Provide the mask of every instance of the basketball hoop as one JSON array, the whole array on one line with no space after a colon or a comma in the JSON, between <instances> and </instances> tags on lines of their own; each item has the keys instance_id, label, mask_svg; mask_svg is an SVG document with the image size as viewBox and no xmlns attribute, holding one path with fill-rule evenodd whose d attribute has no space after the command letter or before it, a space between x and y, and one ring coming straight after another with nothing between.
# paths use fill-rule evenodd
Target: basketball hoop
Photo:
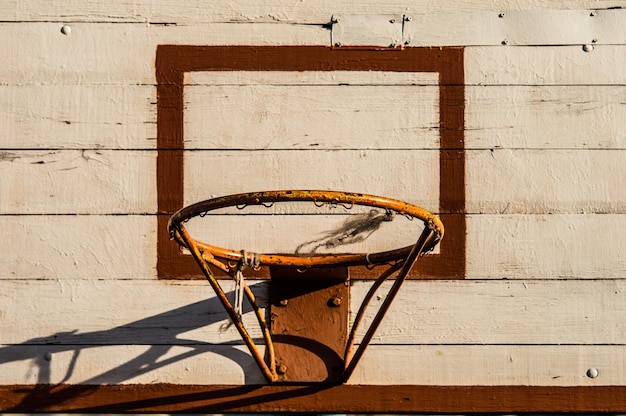
<instances>
[{"instance_id":1,"label":"basketball hoop","mask_svg":"<svg viewBox=\"0 0 626 416\"><path fill-rule=\"evenodd\" d=\"M220 197L199 202L181 209L171 217L168 226L170 237L182 247L188 249L212 287L268 382L275 382L278 378L272 337L261 308L252 292L243 279L242 270L246 267L257 268L261 266L289 266L303 269L314 268L388 265L387 269L382 272L366 296L358 312L349 335L344 357L343 382L348 380L398 291L416 260L433 249L443 237L444 228L439 218L423 208L398 200L365 194L330 191L296 190L253 192ZM358 233L372 233L384 221L392 219L394 215L402 215L412 220L417 219L424 223L424 228L415 244L395 249L370 253L318 253L314 250L303 254L297 249L295 254L257 253L235 250L207 244L191 237L184 224L194 217L201 217L212 211L233 206L242 209L248 206L262 206L267 208L281 202L312 202L318 209L327 205L351 210L355 205L383 209L383 215L365 217L364 221L348 225L328 243L318 243L317 246L327 244L333 245L340 244L348 240L361 238ZM380 285L396 273L395 281L365 334L358 349L352 354L357 330L369 302ZM240 302L244 295L252 306L262 331L266 348L267 362L263 357L242 322ZM231 304L209 266L214 266L230 275L239 287L236 305Z\"/></svg>"}]
</instances>

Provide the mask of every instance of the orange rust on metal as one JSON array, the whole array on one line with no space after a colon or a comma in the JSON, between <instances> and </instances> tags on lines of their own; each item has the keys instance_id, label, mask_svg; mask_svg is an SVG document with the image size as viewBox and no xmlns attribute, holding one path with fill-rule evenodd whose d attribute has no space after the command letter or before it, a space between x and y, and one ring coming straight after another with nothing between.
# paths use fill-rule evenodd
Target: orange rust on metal
<instances>
[{"instance_id":1,"label":"orange rust on metal","mask_svg":"<svg viewBox=\"0 0 626 416\"><path fill-rule=\"evenodd\" d=\"M437 245L444 233L443 225L437 217L424 209L398 200L364 194L332 191L287 190L244 193L205 200L181 209L172 216L168 225L169 234L182 247L188 248L217 295L268 382L347 382L415 262ZM247 296L254 309L263 332L269 355L269 365L264 359L211 271L209 263L230 272L233 279L239 268L228 268L228 260L236 260L241 265L249 266L247 254L198 242L190 236L183 224L190 219L204 215L210 211L230 206L271 204L286 201L311 201L317 204L345 204L371 206L391 211L423 221L425 226L415 244L401 249L380 253L339 255L314 254L303 258L292 254L254 255L255 263L272 266L272 326L268 327L251 291L245 286ZM347 322L349 302L335 301L342 298L349 299L348 278L348 266L356 264L369 264L386 263L392 260L398 262L382 273L367 295L356 317L355 324L348 335ZM397 276L366 332L358 348L352 353L357 331L367 305L380 284L396 272ZM310 266L302 271L297 268L303 265Z\"/></svg>"},{"instance_id":2,"label":"orange rust on metal","mask_svg":"<svg viewBox=\"0 0 626 416\"><path fill-rule=\"evenodd\" d=\"M264 359L255 343L247 331L241 319L235 311L232 305L207 264L204 260L196 243L189 235L184 227L178 226L177 233L188 248L212 287L216 295L228 314L231 321L235 326L264 376L268 382L273 382L277 380L273 342L270 334L269 329L262 311L249 287L243 281L244 288L244 292L253 308L259 324L262 330L269 358L269 365Z\"/></svg>"},{"instance_id":3,"label":"orange rust on metal","mask_svg":"<svg viewBox=\"0 0 626 416\"><path fill-rule=\"evenodd\" d=\"M185 243L178 237L177 231L185 221L217 209L233 206L258 205L290 201L310 201L316 204L345 204L369 206L388 210L423 221L426 227L434 232L436 237L424 251L429 251L440 241L444 234L444 226L439 218L421 207L397 200L368 194L331 191L305 190L283 190L279 191L252 192L219 197L199 202L183 208L172 215L168 228L171 237L184 247ZM383 252L351 254L316 254L304 256L293 254L277 254L259 253L259 265L305 267L370 265L383 264L405 258L411 250L412 246ZM202 242L196 242L208 262L223 270L228 270L228 261L243 261L243 252L215 246Z\"/></svg>"}]
</instances>

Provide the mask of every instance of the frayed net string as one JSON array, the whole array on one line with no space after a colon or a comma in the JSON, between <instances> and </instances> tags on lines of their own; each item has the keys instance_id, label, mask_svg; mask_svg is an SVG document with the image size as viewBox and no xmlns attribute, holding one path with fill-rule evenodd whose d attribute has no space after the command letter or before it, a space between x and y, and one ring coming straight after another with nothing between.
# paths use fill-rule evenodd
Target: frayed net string
<instances>
[{"instance_id":1,"label":"frayed net string","mask_svg":"<svg viewBox=\"0 0 626 416\"><path fill-rule=\"evenodd\" d=\"M256 253L250 253L243 250L241 252L242 256L241 260L238 264L236 272L234 276L235 284L235 288L234 295L235 295L233 308L239 319L241 319L243 312L243 301L245 294L245 283L243 274L243 270L247 267L255 269L260 266L260 256Z\"/></svg>"}]
</instances>

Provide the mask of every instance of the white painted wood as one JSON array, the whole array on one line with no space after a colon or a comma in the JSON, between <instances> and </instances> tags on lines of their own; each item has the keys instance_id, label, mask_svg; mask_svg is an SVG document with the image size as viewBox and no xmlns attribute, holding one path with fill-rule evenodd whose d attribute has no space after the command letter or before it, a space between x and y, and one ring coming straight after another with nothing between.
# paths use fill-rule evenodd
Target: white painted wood
<instances>
[{"instance_id":1,"label":"white painted wood","mask_svg":"<svg viewBox=\"0 0 626 416\"><path fill-rule=\"evenodd\" d=\"M157 345L113 345L109 346L95 345L66 346L52 345L43 346L23 345L0 345L0 384L86 384L91 385L114 384L141 384L164 383L205 385L212 384L265 384L264 378L244 345L233 346L199 345Z\"/></svg>"},{"instance_id":2,"label":"white painted wood","mask_svg":"<svg viewBox=\"0 0 626 416\"><path fill-rule=\"evenodd\" d=\"M626 190L623 185L626 162L626 151L588 150L504 150L469 151L466 155L466 187L467 211L473 213L538 213L626 213Z\"/></svg>"},{"instance_id":3,"label":"white painted wood","mask_svg":"<svg viewBox=\"0 0 626 416\"><path fill-rule=\"evenodd\" d=\"M438 186L439 152L434 150L424 151L391 150L387 151L348 150L344 151L269 151L247 152L234 151L216 152L186 152L185 157L185 204L215 196L228 195L233 193L279 189L314 189L369 193L405 200L437 209L439 196Z\"/></svg>"},{"instance_id":4,"label":"white painted wood","mask_svg":"<svg viewBox=\"0 0 626 416\"><path fill-rule=\"evenodd\" d=\"M206 148L258 149L277 148L287 149L300 148L320 148L324 149L343 148L439 148L439 87L378 85L374 86L301 86L294 87L274 86L261 86L187 87L185 91L185 134L186 146ZM362 82L356 77L355 82Z\"/></svg>"},{"instance_id":5,"label":"white painted wood","mask_svg":"<svg viewBox=\"0 0 626 416\"><path fill-rule=\"evenodd\" d=\"M626 24L626 11L618 9L590 10L584 8L580 10L511 10L501 9L497 11L468 13L452 10L441 13L409 13L403 27L402 43L414 46L473 46L477 45L542 46L549 45L626 44L626 32L622 29ZM361 26L360 32L368 32L368 28Z\"/></svg>"},{"instance_id":6,"label":"white painted wood","mask_svg":"<svg viewBox=\"0 0 626 416\"><path fill-rule=\"evenodd\" d=\"M578 386L624 385L624 356L626 352L624 346L372 346L367 351L348 384L396 385L405 384L430 385L511 385ZM215 384L264 384L263 378L243 346L190 345L186 346L152 345L84 346L0 346L0 356L8 362L0 363L0 384L68 383L73 384L97 384L170 383L204 385ZM594 379L585 376L589 368L598 368L599 376ZM49 352L50 362L43 358Z\"/></svg>"},{"instance_id":7,"label":"white painted wood","mask_svg":"<svg viewBox=\"0 0 626 416\"><path fill-rule=\"evenodd\" d=\"M384 319L372 342L381 345L424 345L453 344L482 345L487 344L542 345L563 344L580 345L623 344L626 333L625 314L626 282L619 280L585 280L452 281L409 281L401 290ZM356 311L372 282L362 281L353 283L351 290L351 311ZM367 327L391 285L386 282L372 301L362 328Z\"/></svg>"},{"instance_id":8,"label":"white painted wood","mask_svg":"<svg viewBox=\"0 0 626 416\"><path fill-rule=\"evenodd\" d=\"M299 85L330 86L360 86L365 85L380 86L384 85L393 86L398 85L413 86L438 85L439 77L437 73L427 72L400 72L378 71L253 71L196 71L185 73L184 84L190 86L257 86L295 86Z\"/></svg>"},{"instance_id":9,"label":"white painted wood","mask_svg":"<svg viewBox=\"0 0 626 416\"><path fill-rule=\"evenodd\" d=\"M229 325L228 316L206 280L182 281L171 281L137 278L129 280L46 280L42 281L16 280L4 280L0 284L3 289L1 308L3 318L0 324L3 343L31 345L58 344L67 345L167 345L244 344L235 328ZM257 342L262 343L262 336L254 315L246 303L244 310L244 322ZM249 282L260 305L266 307L268 303L269 289L267 282ZM232 300L234 285L230 280L221 280L220 284Z\"/></svg>"},{"instance_id":10,"label":"white painted wood","mask_svg":"<svg viewBox=\"0 0 626 416\"><path fill-rule=\"evenodd\" d=\"M374 46L387 48L390 47L401 47L403 39L404 23L402 14L386 14L346 15L341 14L337 15L333 15L333 23L331 29L331 40L333 47L354 46Z\"/></svg>"},{"instance_id":11,"label":"white painted wood","mask_svg":"<svg viewBox=\"0 0 626 416\"><path fill-rule=\"evenodd\" d=\"M212 197L242 192L278 189L326 189L368 193L404 200L434 211L439 210L439 151L431 150L341 150L189 151L185 152L185 205ZM466 155L467 212L472 213L511 213L534 214L557 213L608 213L623 214L626 210L626 195L619 172L626 163L626 154L618 150L573 150L497 149L493 150L467 150ZM0 213L5 214L143 214L156 212L156 151L90 150L12 150L0 152Z\"/></svg>"},{"instance_id":12,"label":"white painted wood","mask_svg":"<svg viewBox=\"0 0 626 416\"><path fill-rule=\"evenodd\" d=\"M626 215L606 215L583 214L579 215L483 215L469 216L467 222L467 277L472 278L514 279L545 278L581 278L586 279L623 278L626 265L623 252L625 234L620 231L626 224Z\"/></svg>"},{"instance_id":13,"label":"white painted wood","mask_svg":"<svg viewBox=\"0 0 626 416\"><path fill-rule=\"evenodd\" d=\"M626 327L623 317L626 312L626 283L622 280L528 280L518 281L408 281L402 288L371 343L378 345L623 345ZM56 344L69 345L156 345L243 344L234 328L223 329L228 319L208 283L203 280L174 282L151 280L1 280L2 343L30 345ZM352 320L372 282L352 281L350 309ZM386 283L373 299L359 334L367 327L389 288ZM262 307L267 306L269 287L265 282L259 283L249 280ZM261 335L252 312L245 308L244 321L255 339L262 343ZM233 284L229 281L220 281L228 295L232 298Z\"/></svg>"},{"instance_id":14,"label":"white painted wood","mask_svg":"<svg viewBox=\"0 0 626 416\"><path fill-rule=\"evenodd\" d=\"M20 49L13 43L0 44L0 53L4 58L4 64L0 69L0 75L7 85L121 85L154 84L154 62L157 44L226 45L329 45L329 31L320 26L291 24L287 25L259 23L251 24L223 24L171 26L130 24L101 24L75 23L71 35L60 34L61 23L28 23L20 24L2 23L0 27L0 34L20 41ZM562 84L580 84L584 85L623 84L626 62L623 45L599 45L590 53L584 52L580 46L538 47L519 48L515 47L468 47L465 52L466 81L470 84ZM94 45L121 45L126 47L110 49L94 47ZM23 50L30 50L28 54L19 53Z\"/></svg>"},{"instance_id":15,"label":"white painted wood","mask_svg":"<svg viewBox=\"0 0 626 416\"><path fill-rule=\"evenodd\" d=\"M0 239L0 279L14 278L31 280L42 279L109 279L154 278L156 274L156 239L157 219L153 216L145 216L123 215L119 216L79 215L52 215L14 216L0 216L0 227L3 231L4 238Z\"/></svg>"},{"instance_id":16,"label":"white painted wood","mask_svg":"<svg viewBox=\"0 0 626 416\"><path fill-rule=\"evenodd\" d=\"M351 379L349 384L434 385L465 385L469 386L484 385L589 386L626 385L625 368L626 349L623 345L611 346L534 346L520 345L484 346L480 345L464 346L375 346L367 350ZM599 376L594 379L587 377L586 373L591 367L599 370Z\"/></svg>"},{"instance_id":17,"label":"white painted wood","mask_svg":"<svg viewBox=\"0 0 626 416\"><path fill-rule=\"evenodd\" d=\"M156 152L136 151L72 150L59 150L39 151L12 151L0 152L0 212L4 214L32 214L47 213L80 214L114 213L119 214L156 212Z\"/></svg>"},{"instance_id":18,"label":"white painted wood","mask_svg":"<svg viewBox=\"0 0 626 416\"><path fill-rule=\"evenodd\" d=\"M624 385L624 346L376 346L372 346L364 356L348 384L396 385L403 384L434 385L509 385L582 386ZM1 363L0 384L68 383L73 384L131 384L170 383L204 385L215 384L264 384L264 379L243 346L213 346L209 345L175 346L152 345L88 346L0 346L0 352L7 363ZM585 375L589 368L598 368L599 376L594 380ZM50 353L51 361L44 360L45 353Z\"/></svg>"},{"instance_id":19,"label":"white painted wood","mask_svg":"<svg viewBox=\"0 0 626 416\"><path fill-rule=\"evenodd\" d=\"M115 24L76 23L71 25L72 31L70 35L60 33L61 23L26 23L20 24L0 23L0 35L19 40L19 48L14 41L0 45L0 56L4 57L0 73L0 78L10 85L85 85L131 85L155 83L155 60L157 44L209 45L329 45L329 33L324 27L313 25L279 25L266 23L246 24L177 25Z\"/></svg>"},{"instance_id":20,"label":"white painted wood","mask_svg":"<svg viewBox=\"0 0 626 416\"><path fill-rule=\"evenodd\" d=\"M285 73L243 72L232 73L206 72L189 73L187 77L185 120L185 148L214 148L298 149L309 148L438 148L438 109L432 105L437 103L436 74L415 73L339 72ZM626 137L622 127L626 109L621 103L626 93L623 85L607 86L466 86L466 123L465 140L467 148L592 148L623 149L626 145ZM18 149L100 148L107 149L150 149L156 147L156 89L152 86L0 86L0 104L7 110L0 115L0 147L14 152ZM262 117L252 103L272 113L271 105L280 104L284 96L296 108L307 108L291 116ZM368 100L357 101L359 93L368 93ZM307 118L307 124L299 123L296 117ZM303 91L310 91L308 96L299 98ZM292 108L282 104L283 111Z\"/></svg>"},{"instance_id":21,"label":"white painted wood","mask_svg":"<svg viewBox=\"0 0 626 416\"><path fill-rule=\"evenodd\" d=\"M172 0L161 0L157 2L142 0L138 1L122 0L111 3L99 1L86 4L77 0L69 0L59 3L42 0L32 1L27 5L17 0L4 0L0 6L0 15L3 21L25 22L30 21L89 22L189 23L194 22L204 23L217 21L238 22L285 22L328 23L332 14L353 14L418 13L448 13L452 10L466 13L485 11L552 9L565 10L606 9L607 5L605 0L569 0L565 1L545 0L505 0L495 3L472 0L458 1L449 0L416 4L411 4L404 1L390 0L383 2L372 0L363 0L338 3L330 0L317 0L313 3L305 2L296 3L286 0L274 0L270 2L261 0L252 0L238 1L236 5L225 3L212 4L211 7L194 2L190 3L182 3ZM621 0L611 1L609 7L626 7L626 3Z\"/></svg>"},{"instance_id":22,"label":"white painted wood","mask_svg":"<svg viewBox=\"0 0 626 416\"><path fill-rule=\"evenodd\" d=\"M617 231L626 227L626 215L620 214L592 215L588 214L521 215L467 215L467 277L471 279L605 279L623 279L626 265L622 250L625 244L626 234ZM112 216L106 215L43 215L21 216L0 216L0 224L5 236L0 242L0 279L126 279L130 278L155 279L156 251L156 220L155 216L133 215ZM258 218L244 217L238 223L241 230L258 227ZM266 245L275 244L267 240Z\"/></svg>"},{"instance_id":23,"label":"white painted wood","mask_svg":"<svg viewBox=\"0 0 626 416\"><path fill-rule=\"evenodd\" d=\"M508 85L504 86L466 86L465 138L466 148L544 148L548 149L561 148L605 148L626 149L626 132L623 127L623 121L626 117L626 107L623 103L626 96L626 89L623 85L565 86L525 86ZM589 77L590 83L594 79Z\"/></svg>"},{"instance_id":24,"label":"white painted wood","mask_svg":"<svg viewBox=\"0 0 626 416\"><path fill-rule=\"evenodd\" d=\"M590 52L584 52L581 46L541 47L469 47L465 49L465 83L472 85L617 85L626 84L626 72L620 68L626 68L626 54L623 46L599 45Z\"/></svg>"},{"instance_id":25,"label":"white painted wood","mask_svg":"<svg viewBox=\"0 0 626 416\"><path fill-rule=\"evenodd\" d=\"M0 106L4 109L0 115L0 148L15 149L42 148L127 148L143 149L156 147L156 88L149 86L128 85L122 86L85 86L81 85L69 86L25 85L21 86L0 86Z\"/></svg>"}]
</instances>

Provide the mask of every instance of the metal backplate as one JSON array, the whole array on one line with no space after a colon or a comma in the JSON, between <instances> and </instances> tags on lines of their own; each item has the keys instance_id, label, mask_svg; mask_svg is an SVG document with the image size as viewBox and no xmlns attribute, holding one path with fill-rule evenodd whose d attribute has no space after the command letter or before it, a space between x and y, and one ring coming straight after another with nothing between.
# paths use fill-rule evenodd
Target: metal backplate
<instances>
[{"instance_id":1,"label":"metal backplate","mask_svg":"<svg viewBox=\"0 0 626 416\"><path fill-rule=\"evenodd\" d=\"M270 269L271 279L271 320L270 327L275 349L279 381L288 382L339 382L344 368L344 352L348 336L349 284L348 271L346 267L309 269L302 271L289 267L274 267Z\"/></svg>"}]
</instances>

